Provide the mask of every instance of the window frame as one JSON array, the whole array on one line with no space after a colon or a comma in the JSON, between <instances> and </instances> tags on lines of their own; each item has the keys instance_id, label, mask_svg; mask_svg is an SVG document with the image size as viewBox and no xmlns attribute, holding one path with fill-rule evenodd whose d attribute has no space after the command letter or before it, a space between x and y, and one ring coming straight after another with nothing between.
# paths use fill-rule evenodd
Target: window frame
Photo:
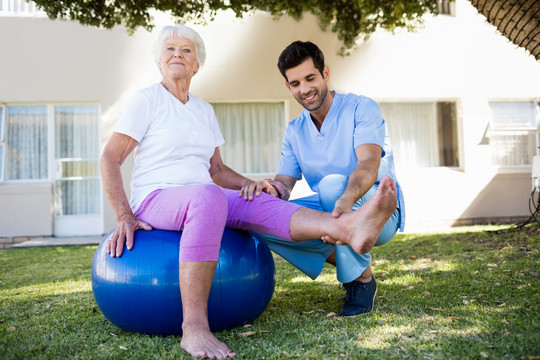
<instances>
[{"instance_id":1,"label":"window frame","mask_svg":"<svg viewBox=\"0 0 540 360\"><path fill-rule=\"evenodd\" d=\"M535 155L539 153L540 145L540 98L494 98L488 100L486 104L487 110L487 130L485 136L488 140L487 144L490 146L490 154L493 155L493 148L490 141L491 136L507 136L534 135L536 143L535 145L536 153ZM507 104L522 103L531 103L535 104L536 124L536 128L534 125L524 126L501 126L494 123L491 105L494 103L503 103ZM492 166L497 168L498 173L517 173L528 172L532 166L532 159L530 159L530 164L521 164L515 165L499 164L492 162Z\"/></svg>"},{"instance_id":2,"label":"window frame","mask_svg":"<svg viewBox=\"0 0 540 360\"><path fill-rule=\"evenodd\" d=\"M101 116L102 112L101 105L96 102L38 102L34 103L6 103L0 106L0 111L3 111L3 116L0 122L0 134L3 138L0 137L0 145L4 145L3 158L0 167L0 182L7 183L53 183L56 179L55 142L56 138L55 133L55 117L54 110L56 106L78 106L85 105L96 106L98 114L98 133L101 134ZM40 179L6 179L7 141L7 110L9 106L36 106L46 106L47 115L47 161L48 159L47 177Z\"/></svg>"},{"instance_id":3,"label":"window frame","mask_svg":"<svg viewBox=\"0 0 540 360\"><path fill-rule=\"evenodd\" d=\"M290 121L289 116L290 104L288 98L279 98L271 99L265 98L261 99L257 98L252 98L248 99L206 99L204 100L212 105L220 103L223 104L236 104L259 103L268 103L283 104L283 124L285 129ZM273 171L267 172L239 172L244 176L254 180L265 179L265 178L274 177L278 169L277 166ZM283 139L283 137L279 140L280 146L280 150ZM228 139L224 137L226 143Z\"/></svg>"},{"instance_id":4,"label":"window frame","mask_svg":"<svg viewBox=\"0 0 540 360\"><path fill-rule=\"evenodd\" d=\"M49 103L49 116L52 126L49 127L49 133L52 144L49 147L50 171L50 176L53 187L53 193L54 215L56 220L61 217L66 218L72 218L90 216L96 216L96 213L86 214L82 215L78 214L57 214L56 193L58 182L74 180L97 180L99 183L100 193L98 206L100 217L104 210L103 197L100 172L99 163L101 151L101 116L102 112L101 105L93 102L89 103L83 102L77 103ZM98 141L97 142L97 158L88 158L85 160L96 160L97 175L81 176L64 176L62 173L63 167L60 163L71 161L81 161L82 159L77 157L71 158L58 158L56 152L56 124L55 119L56 107L69 106L75 107L82 106L93 106L96 108Z\"/></svg>"},{"instance_id":5,"label":"window frame","mask_svg":"<svg viewBox=\"0 0 540 360\"><path fill-rule=\"evenodd\" d=\"M4 176L5 170L4 172L6 156L5 154L6 152L5 138L6 140L5 132L6 112L7 114L6 107L7 106L1 105L0 106L0 149L1 147L0 156L0 182L4 182Z\"/></svg>"},{"instance_id":6,"label":"window frame","mask_svg":"<svg viewBox=\"0 0 540 360\"><path fill-rule=\"evenodd\" d=\"M453 103L455 108L456 138L455 140L456 144L456 149L458 160L458 166L447 166L443 165L418 167L418 169L448 169L456 171L464 171L465 166L464 151L463 120L462 122L462 102L460 98L449 98L443 98L381 98L375 99L378 104L394 104L398 103L409 104L419 104L432 103L437 112L439 104L446 103ZM438 130L437 133L437 141L439 142L440 135ZM391 143L394 144L396 139L390 138ZM439 120L437 117L437 126L439 126ZM385 116L385 120L388 124L388 121ZM395 152L395 147L393 149ZM440 153L440 148L438 150Z\"/></svg>"}]
</instances>

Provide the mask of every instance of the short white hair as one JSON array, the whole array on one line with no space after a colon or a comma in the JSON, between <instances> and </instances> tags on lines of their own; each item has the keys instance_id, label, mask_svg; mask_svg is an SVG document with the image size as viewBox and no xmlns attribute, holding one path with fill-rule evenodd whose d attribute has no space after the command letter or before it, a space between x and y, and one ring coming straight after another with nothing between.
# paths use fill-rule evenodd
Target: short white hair
<instances>
[{"instance_id":1,"label":"short white hair","mask_svg":"<svg viewBox=\"0 0 540 360\"><path fill-rule=\"evenodd\" d=\"M159 34L157 39L154 45L154 59L159 68L159 63L161 54L165 41L174 36L175 34L182 37L187 39L192 42L195 46L195 53L198 65L201 67L204 65L206 58L206 53L205 46L204 42L201 37L196 31L189 27L182 25L179 24L175 25L171 25L163 27Z\"/></svg>"}]
</instances>

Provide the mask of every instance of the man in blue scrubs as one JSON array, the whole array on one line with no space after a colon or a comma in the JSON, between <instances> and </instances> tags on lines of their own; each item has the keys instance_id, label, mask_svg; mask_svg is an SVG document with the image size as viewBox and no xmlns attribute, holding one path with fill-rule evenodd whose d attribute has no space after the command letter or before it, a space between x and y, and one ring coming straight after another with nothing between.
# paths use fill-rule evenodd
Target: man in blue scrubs
<instances>
[{"instance_id":1,"label":"man in blue scrubs","mask_svg":"<svg viewBox=\"0 0 540 360\"><path fill-rule=\"evenodd\" d=\"M375 246L383 245L392 239L398 229L403 231L405 217L403 196L395 175L392 151L384 119L376 102L367 97L328 90L329 68L324 63L324 55L316 45L310 42L296 41L289 45L279 57L278 67L286 81L286 85L293 96L304 108L301 114L290 122L284 136L280 163L276 178L258 181L242 189L241 193L248 201L263 191L287 200L294 185L303 176L316 194L291 201L307 207L332 212L334 217L339 217L342 213L356 210L374 195L383 176L387 175L394 180L397 188L397 207L378 236ZM283 257L313 279L318 276L326 262L336 266L337 278L345 287L346 293L340 315L351 316L371 311L376 291L376 282L371 270L369 253L358 254L347 245L336 245L319 239L298 243L293 243L269 236L257 234L256 236L265 240L271 249Z\"/></svg>"}]
</instances>

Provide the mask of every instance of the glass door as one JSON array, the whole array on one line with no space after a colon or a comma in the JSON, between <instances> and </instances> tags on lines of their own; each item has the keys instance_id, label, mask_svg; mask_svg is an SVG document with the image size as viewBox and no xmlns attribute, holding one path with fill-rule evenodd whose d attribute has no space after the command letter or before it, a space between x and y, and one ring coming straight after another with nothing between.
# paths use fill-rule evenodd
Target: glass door
<instances>
[{"instance_id":1,"label":"glass door","mask_svg":"<svg viewBox=\"0 0 540 360\"><path fill-rule=\"evenodd\" d=\"M99 176L99 155L100 151L99 132L99 109L97 105L63 105L54 107L55 170L54 187L54 236L72 236L101 235L103 231L103 224L101 186Z\"/></svg>"}]
</instances>

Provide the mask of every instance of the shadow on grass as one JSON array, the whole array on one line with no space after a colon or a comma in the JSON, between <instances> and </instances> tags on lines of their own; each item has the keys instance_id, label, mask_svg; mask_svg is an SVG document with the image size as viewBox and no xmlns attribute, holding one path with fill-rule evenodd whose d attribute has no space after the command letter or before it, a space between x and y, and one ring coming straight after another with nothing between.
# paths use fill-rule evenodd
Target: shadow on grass
<instances>
[{"instance_id":1,"label":"shadow on grass","mask_svg":"<svg viewBox=\"0 0 540 360\"><path fill-rule=\"evenodd\" d=\"M373 270L378 282L378 291L373 312L364 315L346 318L328 315L339 310L344 291L336 281L334 268L326 265L319 279L313 281L276 256L277 280L274 296L265 312L247 328L242 327L221 332L217 336L236 351L240 359L273 358L325 359L344 358L523 358L540 355L540 287L539 283L540 257L540 238L536 227L522 232L474 232L428 235L400 235L387 245L373 250ZM90 272L95 246L8 250L0 253L0 348L4 349L1 358L188 358L178 347L180 337L157 337L127 333L117 328L108 321L97 307L91 291Z\"/></svg>"},{"instance_id":2,"label":"shadow on grass","mask_svg":"<svg viewBox=\"0 0 540 360\"><path fill-rule=\"evenodd\" d=\"M490 355L514 357L539 355L540 351L540 321L539 250L538 228L522 231L501 231L430 235L401 235L384 247L373 249L373 270L379 284L374 312L352 318L326 317L329 312L337 312L341 304L336 299L344 293L332 279L333 269L326 266L324 273L328 275L329 281L312 281L294 269L289 269L289 264L278 264L279 271L286 269L284 278L278 279L276 294L263 318L271 313L290 319L292 327L326 335L341 342L348 342L352 348L365 355L366 351L385 351L385 356L400 356L412 352L429 357L444 351L460 356L484 357ZM302 337L293 332L281 340L292 347L295 341L301 341ZM272 326L272 319L267 319L268 326Z\"/></svg>"}]
</instances>

